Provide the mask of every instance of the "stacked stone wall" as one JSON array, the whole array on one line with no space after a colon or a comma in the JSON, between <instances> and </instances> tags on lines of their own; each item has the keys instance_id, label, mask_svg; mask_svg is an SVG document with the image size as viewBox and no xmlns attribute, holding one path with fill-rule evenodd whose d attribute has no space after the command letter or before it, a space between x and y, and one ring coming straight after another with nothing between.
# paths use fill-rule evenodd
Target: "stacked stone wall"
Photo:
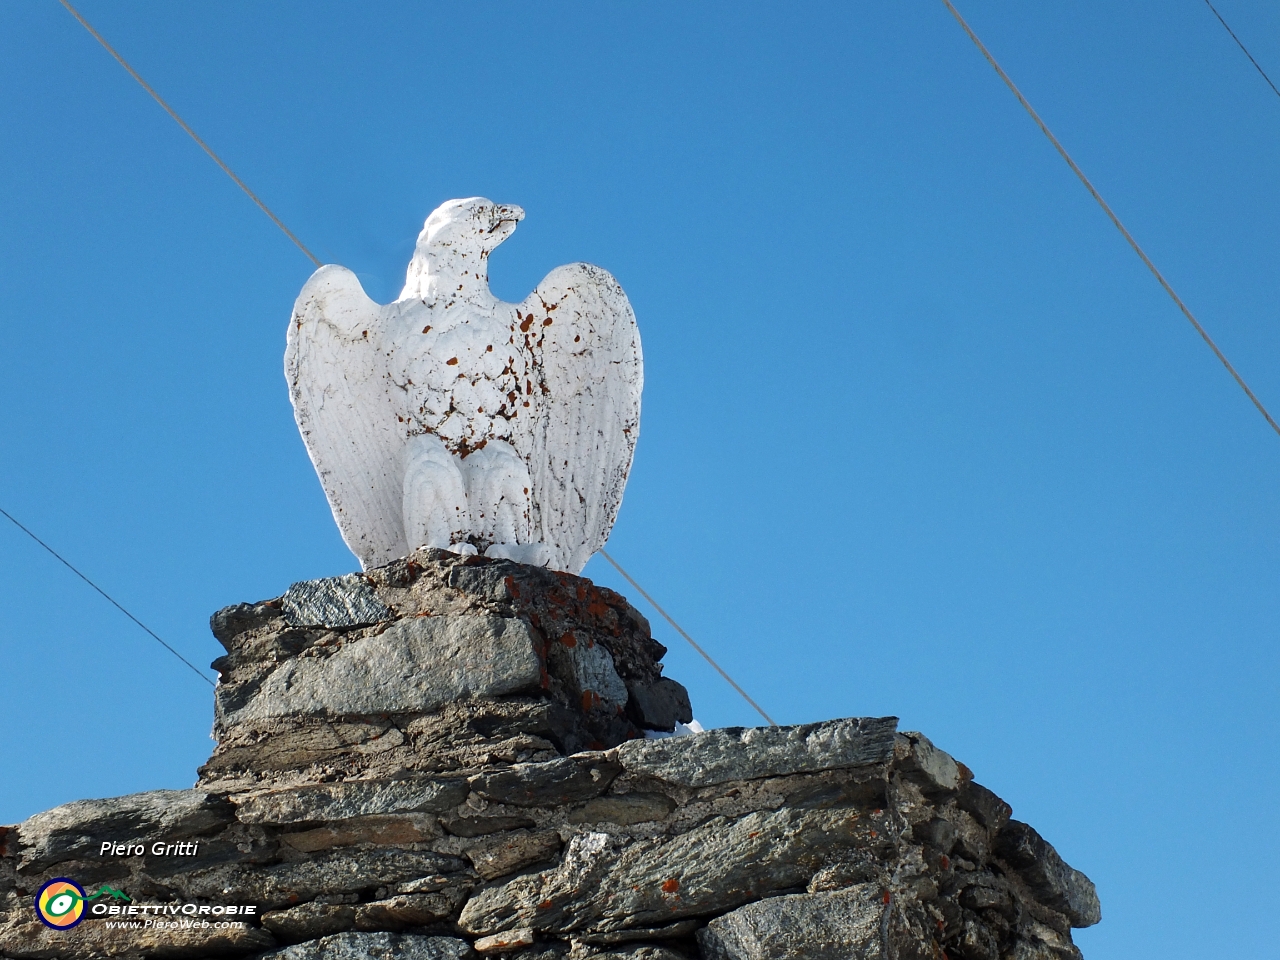
<instances>
[{"instance_id":1,"label":"stacked stone wall","mask_svg":"<svg viewBox=\"0 0 1280 960\"><path fill-rule=\"evenodd\" d=\"M721 729L653 739L691 718L683 688L664 677L647 622L620 597L581 578L432 551L363 575L297 584L279 600L227 608L212 619L228 655L217 662L216 748L195 789L66 804L0 832L0 956L17 958L90 957L429 958L759 960L835 958L1078 959L1070 930L1101 918L1094 886L965 768L919 733L901 733L894 718L860 718L789 727ZM36 917L32 897L55 876L120 893L87 903L88 918L71 930L51 930ZM193 920L190 926L158 926L167 917Z\"/></svg>"}]
</instances>

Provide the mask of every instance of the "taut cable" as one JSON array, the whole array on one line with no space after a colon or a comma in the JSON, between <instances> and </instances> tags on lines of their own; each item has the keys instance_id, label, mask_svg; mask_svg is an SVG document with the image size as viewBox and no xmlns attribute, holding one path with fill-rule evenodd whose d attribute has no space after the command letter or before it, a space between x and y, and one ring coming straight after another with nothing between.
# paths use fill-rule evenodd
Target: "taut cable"
<instances>
[{"instance_id":1,"label":"taut cable","mask_svg":"<svg viewBox=\"0 0 1280 960\"><path fill-rule=\"evenodd\" d=\"M1086 188L1194 328L1200 335L1275 432L1280 436L1280 426L1272 416L1144 251L1032 106L957 10L950 0L942 0L969 37Z\"/></svg>"},{"instance_id":2,"label":"taut cable","mask_svg":"<svg viewBox=\"0 0 1280 960\"><path fill-rule=\"evenodd\" d=\"M728 683L772 726L778 725L717 662L642 588L605 550L601 549L598 553L617 570L627 581Z\"/></svg>"},{"instance_id":3,"label":"taut cable","mask_svg":"<svg viewBox=\"0 0 1280 960\"><path fill-rule=\"evenodd\" d=\"M119 63L143 88L231 179L314 264L317 268L323 265L266 205L195 132L174 110L94 28L67 0L58 0L80 23Z\"/></svg>"}]
</instances>

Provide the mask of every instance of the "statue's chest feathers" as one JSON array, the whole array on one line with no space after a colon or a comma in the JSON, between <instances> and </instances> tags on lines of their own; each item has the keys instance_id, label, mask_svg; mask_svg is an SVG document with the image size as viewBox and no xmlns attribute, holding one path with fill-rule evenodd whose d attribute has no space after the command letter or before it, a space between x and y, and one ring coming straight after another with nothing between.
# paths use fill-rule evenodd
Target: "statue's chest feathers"
<instances>
[{"instance_id":1,"label":"statue's chest feathers","mask_svg":"<svg viewBox=\"0 0 1280 960\"><path fill-rule=\"evenodd\" d=\"M512 319L504 315L461 315L456 310L439 319L439 331L426 324L423 348L416 352L407 372L412 385L407 392L416 406L410 413L420 428L439 435L446 440L474 442L482 439L509 437L517 421L531 417L531 392L540 389L529 352L521 337L513 335Z\"/></svg>"}]
</instances>

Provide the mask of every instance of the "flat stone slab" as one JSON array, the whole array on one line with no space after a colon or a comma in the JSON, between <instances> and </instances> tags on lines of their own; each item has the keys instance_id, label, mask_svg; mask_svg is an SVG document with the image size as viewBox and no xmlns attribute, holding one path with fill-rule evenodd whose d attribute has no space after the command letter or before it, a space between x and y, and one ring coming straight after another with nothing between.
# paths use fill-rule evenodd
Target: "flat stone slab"
<instances>
[{"instance_id":1,"label":"flat stone slab","mask_svg":"<svg viewBox=\"0 0 1280 960\"><path fill-rule=\"evenodd\" d=\"M450 810L463 802L471 791L464 779L413 778L400 780L358 781L313 785L250 796L237 801L236 817L243 823L284 825L305 822L331 821L374 815L421 812L441 813Z\"/></svg>"},{"instance_id":2,"label":"flat stone slab","mask_svg":"<svg viewBox=\"0 0 1280 960\"><path fill-rule=\"evenodd\" d=\"M429 712L446 704L477 697L496 698L539 688L542 668L529 625L520 619L464 615L445 617L417 617L399 621L380 635L349 641L331 655L303 656L288 660L274 671L242 705L225 709L221 720L226 725L291 716L360 716Z\"/></svg>"},{"instance_id":3,"label":"flat stone slab","mask_svg":"<svg viewBox=\"0 0 1280 960\"><path fill-rule=\"evenodd\" d=\"M456 874L466 870L466 864L458 858L442 854L400 849L373 848L333 852L308 859L262 867L251 864L226 864L170 878L168 883L187 897L217 900L232 892L244 902L256 903L264 910L277 909L323 896L346 895L442 874Z\"/></svg>"},{"instance_id":4,"label":"flat stone slab","mask_svg":"<svg viewBox=\"0 0 1280 960\"><path fill-rule=\"evenodd\" d=\"M747 904L711 921L697 936L705 960L844 960L853 957L881 960L882 952L882 922L887 908L879 884L863 883L840 891L774 897Z\"/></svg>"},{"instance_id":5,"label":"flat stone slab","mask_svg":"<svg viewBox=\"0 0 1280 960\"><path fill-rule=\"evenodd\" d=\"M1101 921L1101 909L1095 886L1084 874L1068 865L1055 850L1033 827L1016 820L1009 820L996 835L995 852L1014 867L1040 902L1067 915L1073 927L1088 927Z\"/></svg>"},{"instance_id":6,"label":"flat stone slab","mask_svg":"<svg viewBox=\"0 0 1280 960\"><path fill-rule=\"evenodd\" d=\"M629 695L628 689L616 671L613 658L601 644L578 642L568 650L578 688L585 693L592 693L607 703L620 707L626 707Z\"/></svg>"},{"instance_id":7,"label":"flat stone slab","mask_svg":"<svg viewBox=\"0 0 1280 960\"><path fill-rule=\"evenodd\" d=\"M477 955L466 942L452 937L422 936L408 934L345 932L262 954L257 960L475 960Z\"/></svg>"},{"instance_id":8,"label":"flat stone slab","mask_svg":"<svg viewBox=\"0 0 1280 960\"><path fill-rule=\"evenodd\" d=\"M717 817L683 835L668 839L636 842L617 852L607 834L587 833L573 837L560 864L550 872L521 876L505 884L480 890L465 906L458 924L467 933L489 935L523 925L539 931L585 935L665 926L683 918L718 914L756 898L805 885L827 856L861 842L866 830L845 812L813 811L800 813L784 809L770 813L756 812L732 821Z\"/></svg>"},{"instance_id":9,"label":"flat stone slab","mask_svg":"<svg viewBox=\"0 0 1280 960\"><path fill-rule=\"evenodd\" d=\"M897 717L844 719L806 725L750 728L724 728L663 739L630 741L616 748L619 760L628 773L649 775L685 787L702 787L727 782L884 763L892 759Z\"/></svg>"},{"instance_id":10,"label":"flat stone slab","mask_svg":"<svg viewBox=\"0 0 1280 960\"><path fill-rule=\"evenodd\" d=\"M294 583L280 600L286 622L295 627L314 627L347 628L370 625L393 619L394 613L378 597L364 576L355 573L336 577Z\"/></svg>"},{"instance_id":11,"label":"flat stone slab","mask_svg":"<svg viewBox=\"0 0 1280 960\"><path fill-rule=\"evenodd\" d=\"M35 870L76 857L96 856L102 842L135 842L140 839L171 841L183 839L227 826L234 820L233 808L224 799L196 790L158 790L103 800L76 801L36 814L17 827L20 869Z\"/></svg>"},{"instance_id":12,"label":"flat stone slab","mask_svg":"<svg viewBox=\"0 0 1280 960\"><path fill-rule=\"evenodd\" d=\"M619 764L601 756L585 755L534 763L515 764L505 769L476 776L470 780L471 789L486 800L527 807L560 805L584 800L601 795L621 771Z\"/></svg>"}]
</instances>

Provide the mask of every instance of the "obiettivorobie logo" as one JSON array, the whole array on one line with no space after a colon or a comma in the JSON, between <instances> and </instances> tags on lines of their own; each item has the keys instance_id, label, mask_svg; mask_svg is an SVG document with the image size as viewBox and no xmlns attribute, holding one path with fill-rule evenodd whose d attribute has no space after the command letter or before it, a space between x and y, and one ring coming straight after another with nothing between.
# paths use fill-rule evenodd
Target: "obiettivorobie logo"
<instances>
[{"instance_id":1,"label":"obiettivorobie logo","mask_svg":"<svg viewBox=\"0 0 1280 960\"><path fill-rule=\"evenodd\" d=\"M67 878L55 878L43 884L35 898L34 903L37 916L47 926L56 930L67 930L79 924L84 918L86 903L107 895L117 901L131 902L131 898L110 886L103 885L93 895L86 895L85 890L76 882Z\"/></svg>"},{"instance_id":2,"label":"obiettivorobie logo","mask_svg":"<svg viewBox=\"0 0 1280 960\"><path fill-rule=\"evenodd\" d=\"M43 885L35 897L34 905L38 918L47 926L56 930L68 930L78 925L87 915L104 921L107 928L119 930L197 928L222 929L247 926L246 919L256 918L259 906L251 904L140 903L121 891L103 883L93 895L86 894L84 888L70 878L54 878Z\"/></svg>"}]
</instances>

